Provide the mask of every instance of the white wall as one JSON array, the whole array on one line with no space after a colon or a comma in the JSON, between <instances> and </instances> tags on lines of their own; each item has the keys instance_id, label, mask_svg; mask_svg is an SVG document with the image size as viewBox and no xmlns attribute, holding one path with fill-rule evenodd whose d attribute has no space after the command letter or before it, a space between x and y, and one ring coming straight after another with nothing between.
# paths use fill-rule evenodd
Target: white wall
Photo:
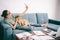
<instances>
[{"instance_id":1,"label":"white wall","mask_svg":"<svg viewBox=\"0 0 60 40\"><path fill-rule=\"evenodd\" d=\"M12 13L21 13L25 8L24 3L26 3L29 7L29 11L28 9L27 13L48 13L49 18L51 19L55 19L56 17L55 18L56 14L57 4L57 0L0 0L0 12L1 14L3 10L6 9L10 10Z\"/></svg>"},{"instance_id":2,"label":"white wall","mask_svg":"<svg viewBox=\"0 0 60 40\"><path fill-rule=\"evenodd\" d=\"M57 7L56 18L55 19L59 21L60 21L60 0L58 0L57 3Z\"/></svg>"}]
</instances>

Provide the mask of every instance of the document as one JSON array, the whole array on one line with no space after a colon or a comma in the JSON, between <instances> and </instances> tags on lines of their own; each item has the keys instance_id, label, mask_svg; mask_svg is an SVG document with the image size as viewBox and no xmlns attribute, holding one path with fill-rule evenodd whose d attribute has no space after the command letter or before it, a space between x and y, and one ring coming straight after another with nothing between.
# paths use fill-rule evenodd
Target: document
<instances>
[{"instance_id":1,"label":"document","mask_svg":"<svg viewBox=\"0 0 60 40\"><path fill-rule=\"evenodd\" d=\"M37 35L42 36L46 35L41 31L32 31Z\"/></svg>"},{"instance_id":2,"label":"document","mask_svg":"<svg viewBox=\"0 0 60 40\"><path fill-rule=\"evenodd\" d=\"M42 40L52 40L55 39L49 36L40 36L38 37Z\"/></svg>"},{"instance_id":3,"label":"document","mask_svg":"<svg viewBox=\"0 0 60 40\"><path fill-rule=\"evenodd\" d=\"M22 38L28 36L29 36L33 35L28 32L24 32L22 33L17 34L15 35L19 38Z\"/></svg>"}]
</instances>

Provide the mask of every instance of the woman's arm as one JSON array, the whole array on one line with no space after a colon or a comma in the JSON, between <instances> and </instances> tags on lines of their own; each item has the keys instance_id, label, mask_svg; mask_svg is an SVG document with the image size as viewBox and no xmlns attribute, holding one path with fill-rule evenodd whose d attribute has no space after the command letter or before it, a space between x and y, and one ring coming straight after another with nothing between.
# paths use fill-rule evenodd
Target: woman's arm
<instances>
[{"instance_id":1,"label":"woman's arm","mask_svg":"<svg viewBox=\"0 0 60 40\"><path fill-rule=\"evenodd\" d=\"M17 22L15 22L12 27L12 29L15 29L17 24Z\"/></svg>"},{"instance_id":2,"label":"woman's arm","mask_svg":"<svg viewBox=\"0 0 60 40\"><path fill-rule=\"evenodd\" d=\"M18 15L22 17L24 14L25 14L28 9L28 7L25 3L26 8L23 12Z\"/></svg>"},{"instance_id":3,"label":"woman's arm","mask_svg":"<svg viewBox=\"0 0 60 40\"><path fill-rule=\"evenodd\" d=\"M12 29L15 29L18 21L18 18L16 18L16 20L12 27Z\"/></svg>"}]
</instances>

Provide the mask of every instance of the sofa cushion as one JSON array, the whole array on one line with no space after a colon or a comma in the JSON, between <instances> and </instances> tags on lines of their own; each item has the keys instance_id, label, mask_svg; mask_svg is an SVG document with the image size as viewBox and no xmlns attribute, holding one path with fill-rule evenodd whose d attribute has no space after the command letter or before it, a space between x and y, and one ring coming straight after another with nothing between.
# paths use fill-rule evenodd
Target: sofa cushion
<instances>
[{"instance_id":1,"label":"sofa cushion","mask_svg":"<svg viewBox=\"0 0 60 40\"><path fill-rule=\"evenodd\" d=\"M36 14L34 13L30 13L32 14L28 14L28 18L29 22L33 24L37 24Z\"/></svg>"},{"instance_id":2,"label":"sofa cushion","mask_svg":"<svg viewBox=\"0 0 60 40\"><path fill-rule=\"evenodd\" d=\"M26 14L22 17L27 20L28 20L28 14Z\"/></svg>"},{"instance_id":3,"label":"sofa cushion","mask_svg":"<svg viewBox=\"0 0 60 40\"><path fill-rule=\"evenodd\" d=\"M43 24L47 22L48 22L48 14L46 13L37 13L37 20L38 24Z\"/></svg>"},{"instance_id":4,"label":"sofa cushion","mask_svg":"<svg viewBox=\"0 0 60 40\"><path fill-rule=\"evenodd\" d=\"M58 25L54 25L56 24L49 23L47 28L48 28L54 31L57 31L60 26Z\"/></svg>"},{"instance_id":5,"label":"sofa cushion","mask_svg":"<svg viewBox=\"0 0 60 40\"><path fill-rule=\"evenodd\" d=\"M29 21L31 25L32 24L37 24L36 14L35 13L31 13L31 15L29 12L27 15L26 13L23 17Z\"/></svg>"}]
</instances>

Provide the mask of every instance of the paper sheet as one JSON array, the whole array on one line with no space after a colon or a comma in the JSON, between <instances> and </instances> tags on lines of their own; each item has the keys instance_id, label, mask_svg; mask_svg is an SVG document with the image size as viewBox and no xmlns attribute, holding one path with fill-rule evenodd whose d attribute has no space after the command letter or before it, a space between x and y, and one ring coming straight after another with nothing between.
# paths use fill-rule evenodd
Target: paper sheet
<instances>
[{"instance_id":1,"label":"paper sheet","mask_svg":"<svg viewBox=\"0 0 60 40\"><path fill-rule=\"evenodd\" d=\"M41 36L33 35L35 36L30 36L30 39L34 40L32 39L37 40L53 40L55 39L49 36Z\"/></svg>"},{"instance_id":2,"label":"paper sheet","mask_svg":"<svg viewBox=\"0 0 60 40\"><path fill-rule=\"evenodd\" d=\"M42 35L40 36L45 35L42 31L35 31L33 32L37 35Z\"/></svg>"},{"instance_id":3,"label":"paper sheet","mask_svg":"<svg viewBox=\"0 0 60 40\"><path fill-rule=\"evenodd\" d=\"M29 36L33 35L27 32L23 32L23 33L16 34L16 36L20 38L28 36Z\"/></svg>"},{"instance_id":4,"label":"paper sheet","mask_svg":"<svg viewBox=\"0 0 60 40\"><path fill-rule=\"evenodd\" d=\"M38 37L42 40L50 40L55 39L49 36L40 36Z\"/></svg>"}]
</instances>

